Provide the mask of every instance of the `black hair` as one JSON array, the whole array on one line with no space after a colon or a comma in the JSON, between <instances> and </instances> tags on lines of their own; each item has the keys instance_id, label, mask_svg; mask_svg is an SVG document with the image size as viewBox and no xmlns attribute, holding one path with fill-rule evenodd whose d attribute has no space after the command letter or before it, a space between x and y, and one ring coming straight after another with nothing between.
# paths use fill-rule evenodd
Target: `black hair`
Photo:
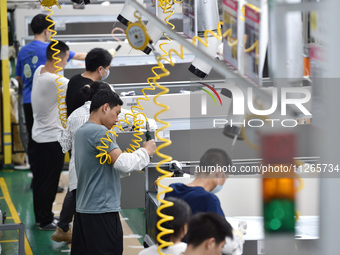
<instances>
[{"instance_id":1,"label":"black hair","mask_svg":"<svg viewBox=\"0 0 340 255\"><path fill-rule=\"evenodd\" d=\"M84 100L87 101L91 101L93 96L100 90L105 89L111 90L111 88L109 84L105 82L96 81L90 84L91 85L86 85L81 88L80 91L83 95Z\"/></svg>"},{"instance_id":2,"label":"black hair","mask_svg":"<svg viewBox=\"0 0 340 255\"><path fill-rule=\"evenodd\" d=\"M86 71L88 71L93 72L97 70L97 68L101 66L105 68L111 65L112 57L112 56L106 49L100 48L94 48L88 52L85 59L85 63Z\"/></svg>"},{"instance_id":3,"label":"black hair","mask_svg":"<svg viewBox=\"0 0 340 255\"><path fill-rule=\"evenodd\" d=\"M232 227L226 220L225 218L218 214L213 212L208 212L204 213L199 213L194 215L188 225L187 240L188 245L192 245L193 247L197 247L206 240L210 238L215 238L215 240L217 245L224 241L227 236L233 239Z\"/></svg>"},{"instance_id":4,"label":"black hair","mask_svg":"<svg viewBox=\"0 0 340 255\"><path fill-rule=\"evenodd\" d=\"M52 24L50 21L46 20L47 15L43 14L36 14L38 15L34 16L32 20L30 25L33 33L34 35L39 34L40 34ZM51 17L47 18L53 21L53 20ZM54 25L50 28L53 29L54 29Z\"/></svg>"},{"instance_id":5,"label":"black hair","mask_svg":"<svg viewBox=\"0 0 340 255\"><path fill-rule=\"evenodd\" d=\"M112 108L118 105L123 105L123 102L117 94L111 90L109 90L103 89L105 90L99 90L92 98L90 109L90 113L97 110L102 106L107 103L109 104L110 108Z\"/></svg>"},{"instance_id":6,"label":"black hair","mask_svg":"<svg viewBox=\"0 0 340 255\"><path fill-rule=\"evenodd\" d=\"M217 166L217 165L223 168L224 166L229 167L227 166L232 166L232 161L229 156L224 150L216 148L211 148L204 153L200 159L200 167L206 169L206 174L209 174L209 170L211 167L213 168Z\"/></svg>"},{"instance_id":7,"label":"black hair","mask_svg":"<svg viewBox=\"0 0 340 255\"><path fill-rule=\"evenodd\" d=\"M53 42L50 42L47 48L46 53L47 60L52 61L53 59L53 54L57 53L56 52L56 51L52 49L56 49L60 51L59 52L56 56L56 57L63 58L66 54L67 51L69 51L69 48L64 42L60 41L55 45L54 46L55 42L51 41Z\"/></svg>"},{"instance_id":8,"label":"black hair","mask_svg":"<svg viewBox=\"0 0 340 255\"><path fill-rule=\"evenodd\" d=\"M165 200L172 202L173 202L173 206L165 208L160 212L166 215L173 216L174 218L173 220L162 223L161 226L168 229L173 229L175 233L162 236L162 239L169 242L171 236L178 238L181 234L184 229L185 223L186 225L189 221L191 217L191 209L189 205L183 200L179 198L171 197L167 197ZM157 220L158 222L161 218L157 214ZM157 227L157 234L160 232Z\"/></svg>"}]
</instances>

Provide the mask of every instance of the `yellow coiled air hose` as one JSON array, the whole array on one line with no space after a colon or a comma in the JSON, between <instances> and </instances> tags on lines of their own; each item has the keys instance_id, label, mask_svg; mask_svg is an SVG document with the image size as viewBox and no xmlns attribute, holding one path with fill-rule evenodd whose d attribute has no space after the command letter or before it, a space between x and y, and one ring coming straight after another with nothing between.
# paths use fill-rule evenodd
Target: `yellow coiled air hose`
<instances>
[{"instance_id":1,"label":"yellow coiled air hose","mask_svg":"<svg viewBox=\"0 0 340 255\"><path fill-rule=\"evenodd\" d=\"M41 1L40 1L46 11L51 12L46 16L46 20L50 22L51 24L48 28L48 29L51 33L51 34L49 38L50 41L54 42L54 43L51 48L55 52L52 56L55 61L54 66L56 68L55 75L57 75L56 81L57 85L57 90L58 90L57 94L58 98L58 108L59 118L63 127L66 128L67 118L67 111L65 99L65 95L64 96L60 95L63 93L65 94L65 90L60 88L63 84L64 83L57 81L64 76L61 75L57 73L63 69L57 65L62 60L58 57L56 57L59 53L60 51L58 49L54 48L58 43L58 41L52 38L58 33L56 31L51 28L56 24L53 20L49 18L53 13L51 9L54 4L56 4L60 9L61 7L57 0L43 0Z\"/></svg>"},{"instance_id":2,"label":"yellow coiled air hose","mask_svg":"<svg viewBox=\"0 0 340 255\"><path fill-rule=\"evenodd\" d=\"M170 156L160 153L160 150L170 145L171 141L162 137L160 137L158 133L169 127L169 123L159 119L158 116L169 109L169 107L157 101L158 97L165 94L169 91L166 87L160 85L157 81L162 78L170 74L161 62L163 60L173 66L174 62L172 58L172 53L177 54L180 58L184 59L183 47L181 46L179 54L175 49L170 49L168 52L163 49L164 55L160 56L155 54L158 65L152 68L152 71L155 76L147 78L147 82L149 83L150 87L142 89L145 98L137 98L137 106L132 106L131 109L132 114L126 114L125 116L129 115L134 117L135 132L139 130L136 129L143 126L143 120L137 119L137 115L141 114L146 121L147 119L143 113L135 113L135 110L143 110L143 108L138 101L142 100L149 101L149 97L145 94L145 90L155 90L155 86L162 90L162 91L155 96L153 101L157 105L162 107L163 109L156 113L154 117L156 121L164 125L156 131L155 136L160 140L164 142L156 148L156 154L163 159L156 166L157 171L163 174L157 181L157 185L165 189L157 195L157 199L161 204L157 210L157 213L161 219L157 224L157 226L161 232L158 234L157 239L160 244L158 250L159 254L163 254L160 250L165 247L172 245L172 242L167 242L161 239L162 236L173 233L173 229L167 229L161 226L162 223L173 220L173 217L161 213L161 210L165 208L173 205L173 203L164 200L159 197L163 194L172 191L172 188L160 184L160 181L164 178L171 177L172 173L160 168L161 165L172 160ZM107 132L106 137L101 139L103 145L96 148L102 152L96 156L100 158L100 163L102 164L106 162L110 163L111 159L106 150L108 147L105 142L112 142L109 136L109 132L118 137L114 129ZM168 11L171 7L171 1L167 0L164 0L159 2L163 10ZM148 38L145 28L141 23L141 20L135 12L135 16L139 19L140 23L135 26L144 33L146 38ZM140 146L138 142L144 140L138 135L144 135L141 131L137 136L139 138L135 140L134 145L129 146L134 149ZM122 130L120 123L122 121L128 123L126 116L125 120L121 120L118 125L114 126ZM146 46L143 44L137 49L141 49ZM174 11L169 11L170 15L166 19L172 15ZM169 24L168 20L164 20ZM157 73L160 69L161 73Z\"/></svg>"},{"instance_id":3,"label":"yellow coiled air hose","mask_svg":"<svg viewBox=\"0 0 340 255\"><path fill-rule=\"evenodd\" d=\"M144 120L142 119L138 119L138 116L141 115L147 120L147 119L144 113L134 113L133 107L139 109L143 109L140 104L138 100L144 100L149 101L149 99L143 90L153 90L156 88L152 88L144 88L142 91L145 97L146 98L138 98L137 101L138 107L136 106L131 107L131 113L125 113L125 119L119 120L118 124L114 125L111 130L106 131L106 137L101 138L102 145L95 147L101 152L95 156L100 159L100 164L108 163L111 164L111 158L106 149L108 148L107 143L112 143L113 141L110 136L110 134L115 135L113 136L118 137L118 135L114 129L117 128L122 131L124 131L121 125L122 122L131 125L126 116L130 116L134 119L133 125L135 126L134 130L136 133L132 135L136 138L132 140L132 144L130 144L131 150L129 147L125 152L132 152L139 148L140 146L139 142L144 141L140 136L145 134L138 129L145 127L143 126Z\"/></svg>"},{"instance_id":4,"label":"yellow coiled air hose","mask_svg":"<svg viewBox=\"0 0 340 255\"><path fill-rule=\"evenodd\" d=\"M258 65L259 47L259 40L257 40L249 47L244 49L244 50L245 53L249 53L255 49L255 54L256 58L255 61L256 65ZM258 7L255 6L248 3L246 5L254 10L258 12L260 11ZM247 34L244 34L244 47L245 47L247 40ZM243 11L244 13L244 8L243 7ZM246 16L244 14L242 15Z\"/></svg>"},{"instance_id":5,"label":"yellow coiled air hose","mask_svg":"<svg viewBox=\"0 0 340 255\"><path fill-rule=\"evenodd\" d=\"M160 61L163 60L167 61L170 65L174 65L171 54L173 52L183 59L184 57L183 48L181 45L181 52L180 54L176 51L172 49L168 52L168 60L165 56L161 56L157 59L158 63L158 66L152 68L153 72L157 76L153 77L154 79L154 83L157 87L161 89L162 91L154 97L154 103L164 108L162 110L155 114L155 120L163 124L164 126L158 129L155 134L157 138L163 142L163 144L159 145L156 150L156 154L163 159L157 164L156 168L159 173L163 174L156 182L158 186L162 188L163 190L157 194L157 200L161 203L157 210L157 214L161 219L157 223L157 228L161 231L157 236L157 240L159 244L158 253L162 255L161 249L169 246L174 244L172 242L168 242L161 239L164 235L175 233L172 229L167 229L161 226L162 223L173 220L174 218L173 216L169 216L161 213L162 210L173 205L173 203L160 198L165 193L171 192L173 190L170 186L165 186L160 183L162 179L171 177L174 173L161 169L161 165L172 160L172 157L159 152L160 150L167 146L171 145L171 140L158 136L158 132L162 131L170 126L170 123L158 119L158 115L168 110L170 108L165 105L158 102L157 98L162 95L168 93L169 89L157 83L157 80L170 74L169 72ZM163 73L158 74L154 71L159 68Z\"/></svg>"},{"instance_id":6,"label":"yellow coiled air hose","mask_svg":"<svg viewBox=\"0 0 340 255\"><path fill-rule=\"evenodd\" d=\"M118 135L114 129L116 128L122 131L124 131L121 125L122 122L131 125L126 116L131 116L133 119L133 124L135 133L133 134L134 138L128 148L124 151L129 153L133 152L140 147L140 143L144 139L140 137L145 134L139 129L144 128L144 120L148 121L145 114L136 110L144 110L140 103L140 100L148 101L150 100L146 93L147 90L155 90L155 88L149 81L150 87L144 88L142 90L144 97L138 98L136 101L138 106L131 106L131 113L125 113L125 119L119 121L118 124L114 125L111 130L106 131L106 137L101 138L102 145L95 147L101 152L95 157L100 158L100 163L103 164L106 162L111 163L111 158L106 149L108 148L107 143L113 142L111 138L110 139L110 134L114 135L114 136L118 137ZM135 12L135 16L140 20L136 23L140 29L144 29L144 25L141 21L139 16ZM128 27L128 28L132 23Z\"/></svg>"},{"instance_id":7,"label":"yellow coiled air hose","mask_svg":"<svg viewBox=\"0 0 340 255\"><path fill-rule=\"evenodd\" d=\"M159 6L161 7L164 14L168 14L168 16L164 19L165 23L172 27L171 28L171 29L175 29L175 26L167 20L174 14L175 11L171 9L173 5L172 2L172 0L162 0L160 1L159 2ZM168 39L168 42L161 43L159 46L159 47L163 53L162 57L163 56L168 56L168 52L165 50L163 48L164 45L168 45L171 40L164 32L163 35L163 36ZM181 3L182 1L179 2L175 1L175 3Z\"/></svg>"},{"instance_id":8,"label":"yellow coiled air hose","mask_svg":"<svg viewBox=\"0 0 340 255\"><path fill-rule=\"evenodd\" d=\"M156 154L164 159L158 163L156 167L157 171L163 175L155 181L157 186L162 188L163 190L157 194L157 199L160 204L156 212L160 219L157 223L157 227L160 231L157 236L157 240L159 244L158 249L158 253L162 255L164 254L160 249L173 245L173 242L169 242L162 239L163 235L173 234L174 230L163 227L162 224L165 222L174 220L174 217L165 214L161 212L164 208L173 206L173 203L163 199L161 199L161 196L166 193L170 192L174 189L168 186L165 186L160 183L162 179L172 177L173 173L162 169L160 166L164 163L172 161L172 157L164 154L160 153L160 150L167 146L171 145L171 140L166 139L158 136L158 132L159 132L169 127L170 125L169 123L158 119L158 115L168 110L169 108L168 106L161 104L157 101L157 98L162 95L168 93L169 89L157 83L157 80L170 74L169 72L160 61L165 59L172 67L174 63L171 56L171 52L173 52L183 59L184 57L183 51L183 47L180 48L181 52L180 54L173 50L166 51L163 47L169 43L171 39L163 33L163 34L168 40L168 42L161 43L159 47L163 53L157 60L158 62L158 66L152 68L152 71L156 76L152 78L155 85L163 91L155 96L154 100L155 104L162 106L164 109L155 114L155 120L163 124L163 127L157 130L155 135L158 139L163 141L163 144L159 145L156 150ZM160 0L159 4L164 14L168 14L164 20L166 24L170 25L173 30L175 26L167 20L174 14L174 10L171 9L173 5L171 0ZM159 75L156 73L156 69L159 69L164 72ZM183 1L175 1L175 3L180 3Z\"/></svg>"},{"instance_id":9,"label":"yellow coiled air hose","mask_svg":"<svg viewBox=\"0 0 340 255\"><path fill-rule=\"evenodd\" d=\"M217 35L214 31L210 30L205 30L204 35L204 41L201 37L197 36L195 36L192 38L192 42L194 46L195 45L197 40L202 43L205 47L209 47L208 38L208 34L210 34L219 40L228 36L228 45L231 46L231 47L236 45L238 41L236 40L233 42L229 42L230 40L231 32L231 28L230 28L225 32L222 34L221 28L223 24L223 22L219 22L217 25Z\"/></svg>"}]
</instances>

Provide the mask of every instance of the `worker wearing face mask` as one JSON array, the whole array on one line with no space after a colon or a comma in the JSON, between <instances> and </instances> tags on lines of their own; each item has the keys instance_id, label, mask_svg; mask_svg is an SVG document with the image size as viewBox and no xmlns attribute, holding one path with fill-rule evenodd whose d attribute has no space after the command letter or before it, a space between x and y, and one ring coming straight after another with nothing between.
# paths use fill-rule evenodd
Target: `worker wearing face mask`
<instances>
[{"instance_id":1,"label":"worker wearing face mask","mask_svg":"<svg viewBox=\"0 0 340 255\"><path fill-rule=\"evenodd\" d=\"M212 148L206 151L200 160L200 165L196 168L197 176L192 182L187 184L179 183L174 183L169 186L173 188L173 192L166 193L166 197L170 196L180 198L187 202L191 208L193 215L200 212L214 212L224 217L220 202L218 198L215 194L221 190L227 178L227 173L222 169L229 169L227 168L233 164L230 158L224 150Z\"/></svg>"},{"instance_id":2,"label":"worker wearing face mask","mask_svg":"<svg viewBox=\"0 0 340 255\"><path fill-rule=\"evenodd\" d=\"M223 213L219 199L215 194L220 191L221 191L226 180L228 170L232 166L232 162L226 151L219 149L213 148L206 151L201 158L199 166L195 168L197 175L196 177L192 182L187 184L179 183L174 183L169 186L173 188L173 192L166 193L165 197L175 197L180 198L187 202L191 208L193 216L196 214L204 212L213 212L225 217L224 213ZM238 234L239 230L235 229L233 232L233 239L227 239L226 245L222 248L223 254L232 255L239 255L243 253L243 244L244 242L242 234ZM185 242L189 241L187 235L183 240Z\"/></svg>"},{"instance_id":3,"label":"worker wearing face mask","mask_svg":"<svg viewBox=\"0 0 340 255\"><path fill-rule=\"evenodd\" d=\"M85 59L85 72L73 76L68 83L68 87L66 95L67 116L70 116L73 111L85 103L83 96L80 91L83 86L92 84L92 82L97 81L104 81L109 76L110 72L109 67L110 69L112 59L114 55L107 50L102 48L95 48L89 51Z\"/></svg>"}]
</instances>

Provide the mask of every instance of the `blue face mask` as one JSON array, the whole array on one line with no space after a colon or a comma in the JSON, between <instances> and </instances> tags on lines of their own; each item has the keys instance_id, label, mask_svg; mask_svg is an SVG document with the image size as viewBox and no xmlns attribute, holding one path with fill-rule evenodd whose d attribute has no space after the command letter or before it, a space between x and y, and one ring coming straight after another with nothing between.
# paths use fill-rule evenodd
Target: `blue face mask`
<instances>
[{"instance_id":1,"label":"blue face mask","mask_svg":"<svg viewBox=\"0 0 340 255\"><path fill-rule=\"evenodd\" d=\"M101 73L100 72L101 78L102 76L101 81L105 81L104 80L108 78L106 77L108 77L110 73L110 69L108 69L107 72L108 73L104 76L103 77Z\"/></svg>"},{"instance_id":2,"label":"blue face mask","mask_svg":"<svg viewBox=\"0 0 340 255\"><path fill-rule=\"evenodd\" d=\"M211 193L215 194L222 190L223 186L224 185L220 185L218 184L215 188L210 191Z\"/></svg>"},{"instance_id":3,"label":"blue face mask","mask_svg":"<svg viewBox=\"0 0 340 255\"><path fill-rule=\"evenodd\" d=\"M218 177L218 182L217 186L210 191L211 193L215 194L222 190L223 187L224 186L219 184L219 179Z\"/></svg>"}]
</instances>

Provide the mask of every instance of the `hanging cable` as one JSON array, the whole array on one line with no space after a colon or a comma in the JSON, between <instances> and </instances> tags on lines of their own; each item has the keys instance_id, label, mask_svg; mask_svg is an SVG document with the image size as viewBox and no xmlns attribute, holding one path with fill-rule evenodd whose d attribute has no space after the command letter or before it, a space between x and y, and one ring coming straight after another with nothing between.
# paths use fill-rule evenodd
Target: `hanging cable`
<instances>
[{"instance_id":1,"label":"hanging cable","mask_svg":"<svg viewBox=\"0 0 340 255\"><path fill-rule=\"evenodd\" d=\"M133 149L127 149L130 153L140 146L139 144L143 139L139 136L144 134L138 130L143 127L144 119L147 120L146 116L140 112L137 113L136 110L144 110L140 103L140 100L149 101L149 97L145 93L146 90L155 90L155 86L162 91L156 95L153 100L155 104L163 108L163 109L156 113L154 117L157 122L158 122L164 125L156 131L155 136L163 143L157 147L156 154L162 159L156 166L157 171L163 174L156 182L158 186L164 189L157 196L157 198L160 203L157 213L161 219L161 220L157 222L157 226L160 231L157 237L159 243L158 252L162 254L161 249L174 244L171 242L166 242L160 238L165 235L174 233L172 229L167 229L161 226L163 222L172 221L174 217L166 215L161 212L164 208L172 206L172 203L160 198L164 193L171 192L172 188L160 184L160 180L173 176L171 172L161 169L161 165L172 160L172 157L159 152L164 148L170 145L171 141L165 138L159 136L159 132L163 131L171 125L157 117L170 108L166 105L162 104L158 101L158 97L165 94L170 90L165 87L160 85L157 81L162 78L170 75L170 73L161 61L168 62L172 67L175 64L171 55L175 54L182 59L184 59L183 47L181 45L180 53L173 49L166 51L162 48L161 49L164 53L161 57L155 50L154 53L158 65L151 69L154 76L147 79L147 83L151 86L142 90L144 97L138 98L137 101L137 106L131 106L131 114L125 114L125 120L121 120L115 127L123 131L121 124L122 121L128 124L127 117L129 115L133 117L136 134L134 134L135 138L130 146ZM133 48L141 50L151 41L144 26L141 21L141 18L136 11L135 16L139 21L135 23L129 24L126 32L130 44ZM100 158L100 163L103 164L106 162L111 163L111 159L106 150L108 147L105 142L112 142L109 136L110 133L117 137L117 134L112 127L101 141L103 145L96 148L101 152L96 156ZM173 15L174 11L169 11L171 7L171 1L167 0L164 0L159 2L164 12L170 13L169 14L164 21L174 28L172 24L166 20ZM138 115L142 115L143 119L138 119ZM139 40L133 40L137 38Z\"/></svg>"},{"instance_id":2,"label":"hanging cable","mask_svg":"<svg viewBox=\"0 0 340 255\"><path fill-rule=\"evenodd\" d=\"M143 140L142 136L145 134L140 129L145 128L144 124L144 120L147 121L147 118L145 114L141 112L138 112L138 110L143 111L143 107L141 105L140 100L148 101L150 100L145 91L151 90L155 90L155 88L149 81L150 87L144 88L142 90L144 97L141 97L136 100L138 106L131 106L131 113L127 113L124 115L125 119L121 120L109 130L106 133L106 137L101 138L102 145L96 147L100 152L96 157L100 159L100 163L103 164L106 162L111 163L111 158L108 154L106 149L108 148L107 142L111 144L112 140L109 135L111 134L117 137L119 136L114 129L124 131L120 123L126 123L127 125L131 125L127 118L129 115L133 120L134 132L133 137L134 137L125 152L131 153L135 151L140 148L140 144ZM129 23L126 32L129 40L129 32L132 36L130 38L129 43L133 48L142 49L142 46L146 47L145 46L149 40L144 24L142 23L140 15L135 11L135 16L139 21L135 23ZM137 33L139 32L138 36L144 36L144 39L141 45L138 44L141 40L135 41L132 40L136 38L135 34L137 28ZM133 26L134 29L130 30Z\"/></svg>"},{"instance_id":3,"label":"hanging cable","mask_svg":"<svg viewBox=\"0 0 340 255\"><path fill-rule=\"evenodd\" d=\"M116 42L117 40L119 44L118 45L114 50L115 50L114 54L112 54L110 51L111 55L112 55L114 56L117 51L121 48L122 44L122 39L121 41L118 37L117 38L114 34L115 31L119 31L123 33L124 35L125 33L125 32L122 28L116 27L117 28L113 28L111 32L112 38L116 40Z\"/></svg>"},{"instance_id":4,"label":"hanging cable","mask_svg":"<svg viewBox=\"0 0 340 255\"><path fill-rule=\"evenodd\" d=\"M231 30L230 28L225 32L222 34L221 28L223 24L223 22L219 22L217 25L217 35L214 31L210 30L205 30L203 40L202 38L198 36L194 36L192 39L193 46L194 45L196 44L196 40L201 43L206 47L209 47L208 36L209 33L217 39L220 40L228 35L230 38ZM234 45L236 43L234 42L230 45Z\"/></svg>"},{"instance_id":5,"label":"hanging cable","mask_svg":"<svg viewBox=\"0 0 340 255\"><path fill-rule=\"evenodd\" d=\"M57 33L56 31L51 28L55 25L55 22L51 19L50 18L53 13L52 8L52 7L55 3L60 9L61 7L57 0L40 0L41 4L43 5L45 10L49 12L45 19L51 23L52 24L48 26L48 29L51 33L49 40L55 43L51 46L51 49L56 52L52 55L52 57L55 61L53 65L56 69L55 74L57 77L55 81L56 81L57 85L56 87L58 92L57 91L58 101L58 108L59 118L64 129L65 127L66 129L67 115L67 111L65 98L65 94L66 90L60 88L64 84L58 80L63 77L63 76L58 73L59 72L63 70L63 68L59 67L58 64L61 60L57 55L61 52L57 49L55 47L58 43L58 41L53 38Z\"/></svg>"},{"instance_id":6,"label":"hanging cable","mask_svg":"<svg viewBox=\"0 0 340 255\"><path fill-rule=\"evenodd\" d=\"M158 97L168 93L169 89L157 83L157 81L163 77L170 75L170 73L164 66L160 61L163 59L173 66L174 64L172 59L171 52L173 52L183 59L184 57L183 51L183 47L180 48L181 52L179 55L178 52L170 50L168 53L163 47L171 42L171 39L163 33L163 36L168 39L168 42L161 43L159 46L160 50L164 53L158 59L157 57L158 66L152 68L152 71L156 76L152 78L155 85L163 91L157 94L154 98L154 103L160 106L164 109L155 114L155 120L163 124L163 127L156 131L156 137L164 143L159 145L156 150L156 154L164 159L158 163L156 167L157 171L163 175L156 180L157 186L162 188L163 190L157 194L157 199L160 204L156 211L157 214L160 218L156 225L159 230L159 234L157 236L157 240L159 244L158 249L157 248L159 254L163 255L161 249L165 248L169 246L173 245L173 242L169 242L162 239L163 235L174 234L174 229L168 229L162 226L163 223L174 220L174 217L162 213L162 209L173 206L173 203L160 198L165 194L173 190L171 187L162 185L161 182L162 179L172 177L173 173L165 170L161 168L161 165L172 160L172 157L159 152L160 150L170 145L172 141L162 137L159 137L158 133L170 127L169 123L159 119L158 116L170 108L166 105L162 104L157 101ZM173 0L164 0L158 2L164 14L167 14L166 18L164 19L165 23L169 25L173 29L176 27L168 21L175 11L172 9L173 5ZM155 70L160 69L163 73L159 74ZM181 3L176 1L175 1L175 3Z\"/></svg>"}]
</instances>

